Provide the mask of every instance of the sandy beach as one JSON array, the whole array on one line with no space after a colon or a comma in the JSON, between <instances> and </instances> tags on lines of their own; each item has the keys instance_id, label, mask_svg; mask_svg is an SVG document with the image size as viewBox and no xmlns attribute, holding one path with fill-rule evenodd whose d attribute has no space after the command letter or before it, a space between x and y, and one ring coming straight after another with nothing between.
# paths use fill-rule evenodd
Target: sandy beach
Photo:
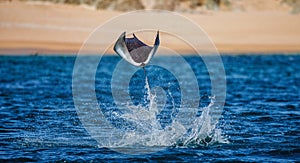
<instances>
[{"instance_id":1,"label":"sandy beach","mask_svg":"<svg viewBox=\"0 0 300 163\"><path fill-rule=\"evenodd\" d=\"M84 42L93 30L110 19L123 13L124 12L101 10L95 10L89 9L83 6L78 6L58 4L49 4L12 1L14 2L4 2L0 3L0 54L76 54ZM234 12L219 11L201 14L192 14L184 13L182 14L195 22L203 28L214 43L220 53L295 53L300 52L300 14L292 14L282 11L250 11L244 12L240 11ZM193 53L190 50L175 42L169 48L185 53ZM108 48L106 47L98 47L94 49L93 53L97 53L98 50ZM114 29L110 29L111 31L122 30L117 27ZM108 49L107 53L113 53L112 49ZM104 39L102 44L107 44ZM108 30L107 35L111 35ZM193 36L193 31L189 34Z\"/></svg>"}]
</instances>

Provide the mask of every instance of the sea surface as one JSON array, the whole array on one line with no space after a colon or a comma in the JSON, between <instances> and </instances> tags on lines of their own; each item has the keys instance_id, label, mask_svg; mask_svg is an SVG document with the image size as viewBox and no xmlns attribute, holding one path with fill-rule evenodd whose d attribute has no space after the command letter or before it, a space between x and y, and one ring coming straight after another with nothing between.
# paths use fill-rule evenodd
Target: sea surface
<instances>
[{"instance_id":1,"label":"sea surface","mask_svg":"<svg viewBox=\"0 0 300 163\"><path fill-rule=\"evenodd\" d=\"M184 95L180 88L182 83L178 81L179 77L162 67L150 65L145 68L146 75L142 69L136 68L134 73L125 86L122 85L123 79L114 76L117 65L121 61L119 56L106 56L102 57L95 74L94 78L85 78L85 70L80 77L86 81L80 84L93 83L91 90L85 89L81 90L82 99L76 98L80 101L75 104L74 96L78 97L78 91L74 93L74 79L73 73L76 57L72 56L0 56L0 162L12 161L17 162L74 162L89 162L110 161L114 162L153 161L191 162L200 161L216 162L220 161L231 162L237 161L246 162L300 162L300 55L250 55L225 55L221 57L226 75L226 98L222 114L215 126L211 124L211 118L208 113L214 108L216 95L211 93L212 84L210 75L215 76L206 67L200 56L193 55L183 57L195 75L198 87L189 87L184 91L189 92L198 91L199 99L195 114L184 114L179 121L175 120L181 109L190 109L189 102L181 105L181 101ZM176 56L155 56L157 61L166 63L177 71L184 75L186 71L176 60ZM97 104L93 110L79 111L80 106L90 107L89 102L85 101L90 91L95 92ZM129 95L127 101L118 103L114 99L122 99L124 89ZM92 131L83 120L96 123ZM110 128L103 127L104 121L118 132L111 132ZM189 84L193 77L183 76L185 82ZM81 66L89 72L89 62ZM95 61L93 56L88 56L86 60ZM130 108L131 112L127 112L121 107ZM120 69L121 74L126 75L127 71ZM186 122L193 122L189 125L182 125ZM112 93L116 86L117 92ZM191 97L191 101L196 100Z\"/></svg>"}]
</instances>

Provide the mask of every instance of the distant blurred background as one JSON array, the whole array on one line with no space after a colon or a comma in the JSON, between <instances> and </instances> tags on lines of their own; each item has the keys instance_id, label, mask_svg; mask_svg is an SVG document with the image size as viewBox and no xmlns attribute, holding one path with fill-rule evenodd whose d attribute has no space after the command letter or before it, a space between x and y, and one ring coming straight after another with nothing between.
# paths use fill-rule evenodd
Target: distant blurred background
<instances>
[{"instance_id":1,"label":"distant blurred background","mask_svg":"<svg viewBox=\"0 0 300 163\"><path fill-rule=\"evenodd\" d=\"M195 13L193 12L199 13L211 10L234 11L246 11L257 10L261 11L266 10L270 11L275 10L288 11L295 14L300 12L300 0L19 0L22 1L29 1L44 2L66 4L81 5L85 5L92 8L106 10L127 11L147 9L157 9L173 11L182 12ZM0 0L3 1L14 1L12 0Z\"/></svg>"},{"instance_id":2,"label":"distant blurred background","mask_svg":"<svg viewBox=\"0 0 300 163\"><path fill-rule=\"evenodd\" d=\"M281 52L288 53L300 52L300 0L0 0L0 54L54 54L76 54L84 42L95 29L113 18L130 11L155 9L161 12L160 10L165 10L177 12L193 21L200 26L210 37L220 52L225 53L246 53L250 52L261 53L277 53ZM193 53L193 51L180 43L175 41L161 41L168 44L169 47L182 53ZM108 30L100 38L117 38L119 33L126 30L119 25L115 25ZM186 33L184 38L198 39L193 31L185 31L188 30L177 25L175 21L165 21L164 25L172 28L176 27ZM91 51L95 53L99 52L100 48L106 49L108 44L107 39L100 39ZM126 21L127 27L134 24L132 21L142 24L146 20L142 19L131 19ZM114 53L110 47L107 53ZM155 19L161 19L159 16Z\"/></svg>"}]
</instances>

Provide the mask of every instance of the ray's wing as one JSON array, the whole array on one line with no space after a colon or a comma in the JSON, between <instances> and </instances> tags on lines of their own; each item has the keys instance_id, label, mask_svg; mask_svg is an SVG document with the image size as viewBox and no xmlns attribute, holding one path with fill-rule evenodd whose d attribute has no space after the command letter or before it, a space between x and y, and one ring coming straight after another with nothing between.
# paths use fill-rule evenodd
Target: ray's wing
<instances>
[{"instance_id":1,"label":"ray's wing","mask_svg":"<svg viewBox=\"0 0 300 163\"><path fill-rule=\"evenodd\" d=\"M153 56L156 52L160 44L159 33L159 31L157 31L157 33L155 41L153 47L148 56L145 62L144 63L146 66L148 64Z\"/></svg>"},{"instance_id":2,"label":"ray's wing","mask_svg":"<svg viewBox=\"0 0 300 163\"><path fill-rule=\"evenodd\" d=\"M126 37L125 39L126 32L123 32L118 39L114 46L114 51L120 56L128 62L135 66L140 66L140 64L135 62L132 58L127 48L125 41Z\"/></svg>"}]
</instances>

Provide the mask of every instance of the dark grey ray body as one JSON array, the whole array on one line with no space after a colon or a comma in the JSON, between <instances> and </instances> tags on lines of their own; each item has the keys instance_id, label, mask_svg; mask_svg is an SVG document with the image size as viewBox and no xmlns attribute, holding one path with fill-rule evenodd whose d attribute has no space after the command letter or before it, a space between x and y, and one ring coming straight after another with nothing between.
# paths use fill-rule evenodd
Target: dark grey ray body
<instances>
[{"instance_id":1,"label":"dark grey ray body","mask_svg":"<svg viewBox=\"0 0 300 163\"><path fill-rule=\"evenodd\" d=\"M132 38L126 38L126 32L123 32L119 37L114 46L114 51L120 56L124 59L131 64L135 66L142 67L146 66L150 61L153 56L156 52L158 48L160 43L159 36L159 31L157 31L157 33L155 41L153 46L149 46L144 43L137 38L135 34L134 33Z\"/></svg>"},{"instance_id":2,"label":"dark grey ray body","mask_svg":"<svg viewBox=\"0 0 300 163\"><path fill-rule=\"evenodd\" d=\"M125 42L127 47L130 54L130 55L135 62L140 63L145 62L147 60L148 56L151 51L153 47L151 47L145 44L141 41L133 34L134 37L132 38L125 38Z\"/></svg>"}]
</instances>

